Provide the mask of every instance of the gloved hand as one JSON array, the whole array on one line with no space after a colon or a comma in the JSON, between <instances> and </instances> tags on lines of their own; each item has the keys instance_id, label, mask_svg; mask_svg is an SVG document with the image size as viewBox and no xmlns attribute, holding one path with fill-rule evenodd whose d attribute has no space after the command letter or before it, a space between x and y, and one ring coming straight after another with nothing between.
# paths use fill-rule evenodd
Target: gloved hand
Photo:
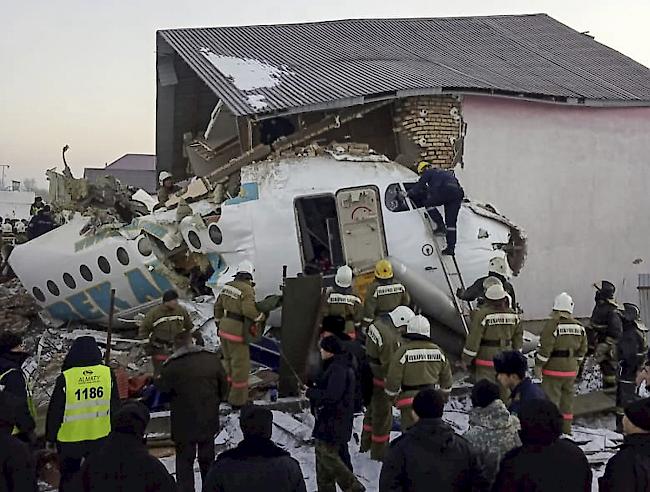
<instances>
[{"instance_id":1,"label":"gloved hand","mask_svg":"<svg viewBox=\"0 0 650 492\"><path fill-rule=\"evenodd\" d=\"M534 369L534 377L537 379L541 379L542 377L542 367L537 365L536 365Z\"/></svg>"}]
</instances>

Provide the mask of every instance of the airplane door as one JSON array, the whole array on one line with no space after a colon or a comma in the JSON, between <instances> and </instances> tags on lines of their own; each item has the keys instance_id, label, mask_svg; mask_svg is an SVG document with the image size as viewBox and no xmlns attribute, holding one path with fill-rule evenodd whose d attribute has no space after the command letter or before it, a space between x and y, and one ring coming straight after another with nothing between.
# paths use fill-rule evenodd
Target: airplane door
<instances>
[{"instance_id":1,"label":"airplane door","mask_svg":"<svg viewBox=\"0 0 650 492\"><path fill-rule=\"evenodd\" d=\"M386 257L386 245L383 222L381 211L379 191L375 186L366 186L339 190L336 194L336 204L344 256L347 264L358 272L365 272L373 269L376 262L380 259Z\"/></svg>"}]
</instances>

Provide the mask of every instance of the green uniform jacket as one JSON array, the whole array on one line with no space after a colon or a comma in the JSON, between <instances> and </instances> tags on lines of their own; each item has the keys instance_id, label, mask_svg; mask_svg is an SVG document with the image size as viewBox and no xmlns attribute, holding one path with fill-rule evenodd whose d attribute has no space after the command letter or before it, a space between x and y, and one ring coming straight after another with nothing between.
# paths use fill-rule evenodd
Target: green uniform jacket
<instances>
[{"instance_id":1,"label":"green uniform jacket","mask_svg":"<svg viewBox=\"0 0 650 492\"><path fill-rule=\"evenodd\" d=\"M251 282L247 280L235 280L226 284L219 295L215 304L214 311L215 316L219 329L220 336L232 341L246 343L249 335L244 333L244 327L249 325L247 322L254 322L261 314L256 307L255 298L255 292Z\"/></svg>"},{"instance_id":2,"label":"green uniform jacket","mask_svg":"<svg viewBox=\"0 0 650 492\"><path fill-rule=\"evenodd\" d=\"M546 371L571 372L577 372L581 362L587 351L588 346L586 332L583 326L567 312L554 311L551 318L547 321L541 335L536 357L536 365Z\"/></svg>"},{"instance_id":3,"label":"green uniform jacket","mask_svg":"<svg viewBox=\"0 0 650 492\"><path fill-rule=\"evenodd\" d=\"M384 381L388 373L389 367L395 353L400 346L402 340L398 330L393 324L389 316L382 316L376 319L374 323L370 325L367 331L366 348L369 364L372 372L375 379Z\"/></svg>"},{"instance_id":4,"label":"green uniform jacket","mask_svg":"<svg viewBox=\"0 0 650 492\"><path fill-rule=\"evenodd\" d=\"M469 363L475 358L477 365L492 366L494 356L505 350L521 350L523 343L523 329L518 315L510 308L496 308L490 304L486 304L477 311L473 317L471 326L466 341L462 356L464 362Z\"/></svg>"},{"instance_id":5,"label":"green uniform jacket","mask_svg":"<svg viewBox=\"0 0 650 492\"><path fill-rule=\"evenodd\" d=\"M376 317L391 312L400 305L408 306L410 303L410 296L406 289L401 283L395 282L392 280L376 280L368 286L365 299L364 310L364 323L368 324L373 322Z\"/></svg>"},{"instance_id":6,"label":"green uniform jacket","mask_svg":"<svg viewBox=\"0 0 650 492\"><path fill-rule=\"evenodd\" d=\"M172 309L164 304L162 304L149 311L145 317L139 331L140 338L145 338L149 337L153 343L173 344L174 338L177 334L183 331L191 331L193 327L189 313L181 306Z\"/></svg>"},{"instance_id":7,"label":"green uniform jacket","mask_svg":"<svg viewBox=\"0 0 650 492\"><path fill-rule=\"evenodd\" d=\"M351 333L355 331L355 326L360 324L363 313L363 308L361 300L351 289L342 289L335 287L328 293L323 312L323 316L340 316L346 320L346 333Z\"/></svg>"},{"instance_id":8,"label":"green uniform jacket","mask_svg":"<svg viewBox=\"0 0 650 492\"><path fill-rule=\"evenodd\" d=\"M423 386L439 386L442 391L450 391L453 382L450 364L448 359L440 348L434 343L424 337L415 337L411 338L404 338L400 346L393 355L389 368L386 380L385 390L388 395L393 397L400 393L400 399L414 396Z\"/></svg>"},{"instance_id":9,"label":"green uniform jacket","mask_svg":"<svg viewBox=\"0 0 650 492\"><path fill-rule=\"evenodd\" d=\"M174 184L171 190L167 190L166 188L162 187L159 189L157 195L158 199L158 203L163 206L169 200L170 196L182 189L178 186Z\"/></svg>"}]
</instances>

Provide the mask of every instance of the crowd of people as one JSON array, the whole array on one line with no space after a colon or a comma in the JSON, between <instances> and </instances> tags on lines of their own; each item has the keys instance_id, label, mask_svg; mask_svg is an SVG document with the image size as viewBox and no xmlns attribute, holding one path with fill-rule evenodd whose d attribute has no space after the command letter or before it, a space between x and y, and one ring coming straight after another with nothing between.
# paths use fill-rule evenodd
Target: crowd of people
<instances>
[{"instance_id":1,"label":"crowd of people","mask_svg":"<svg viewBox=\"0 0 650 492\"><path fill-rule=\"evenodd\" d=\"M600 365L606 390L616 392L621 409L618 420L625 437L621 450L610 460L600 481L600 491L650 491L650 399L642 399L635 394L636 377L645 371L645 335L636 306L617 307L609 281L599 286L591 326L587 329L573 317L573 301L567 293L558 294L536 350L534 376L543 379L539 386L529 374L527 357L522 353L523 331L518 308L501 257L490 260L488 275L458 296L478 301L459 365L471 371L473 382L468 431L461 437L442 417L453 383L452 373L458 369L442 348L433 342L429 320L413 311L408 289L394 278L391 263L382 259L375 267L375 280L367 289L364 302L354 288L354 272L345 265L337 270L334 286L325 294L318 342L321 364L314 374L301 383L315 419L313 432L316 482L319 491L364 491L366 486L355 473L349 449L354 445L354 417L364 413L358 451L382 464L377 481L379 491L592 491L592 472L583 451L570 439L575 380L590 349ZM250 345L280 300L273 297L256 302L253 265L246 260L238 266L234 280L224 286L213 307L220 340L219 354L205 348L174 291L164 293L161 305L150 310L140 328L140 336L147 339L154 369L153 384L169 401L172 440L175 446L175 480L158 460L148 454L144 437L150 410L140 402L120 402L113 373L103 362L100 349L92 337L77 337L65 358L48 407L45 434L46 446L58 455L61 491L195 491L194 463L198 460L203 492L258 490L301 491L307 488L299 463L272 441L273 414L249 401ZM19 335L7 331L0 335L0 430L2 442L0 491L36 491L35 467L29 449L36 447L34 410L21 366L27 357ZM214 440L220 429L219 409L223 401L230 412L238 412L243 439L236 447L215 456ZM612 366L617 366L613 385L606 379ZM402 433L391 441L392 432Z\"/></svg>"}]
</instances>

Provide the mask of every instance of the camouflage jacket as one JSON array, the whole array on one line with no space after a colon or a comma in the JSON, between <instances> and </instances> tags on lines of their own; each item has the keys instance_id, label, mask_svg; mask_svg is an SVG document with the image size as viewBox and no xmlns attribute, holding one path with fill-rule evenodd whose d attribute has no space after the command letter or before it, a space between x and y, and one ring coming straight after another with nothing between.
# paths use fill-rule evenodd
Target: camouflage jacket
<instances>
[{"instance_id":1,"label":"camouflage jacket","mask_svg":"<svg viewBox=\"0 0 650 492\"><path fill-rule=\"evenodd\" d=\"M502 457L510 450L521 445L518 433L520 426L518 417L510 414L504 403L498 398L485 408L475 407L469 412L469 429L463 436L472 446L477 454L483 457L487 475L490 481L494 481Z\"/></svg>"},{"instance_id":2,"label":"camouflage jacket","mask_svg":"<svg viewBox=\"0 0 650 492\"><path fill-rule=\"evenodd\" d=\"M476 312L472 318L472 323L466 341L462 356L464 362L468 363L473 360L482 361L484 365L492 365L493 357L504 350L521 350L523 343L523 329L518 315L510 308L498 309L490 304L486 304Z\"/></svg>"},{"instance_id":3,"label":"camouflage jacket","mask_svg":"<svg viewBox=\"0 0 650 492\"><path fill-rule=\"evenodd\" d=\"M588 349L587 337L584 327L567 312L559 312L555 311L545 325L541 335L536 357L536 365L546 371L577 372L580 365Z\"/></svg>"},{"instance_id":4,"label":"camouflage jacket","mask_svg":"<svg viewBox=\"0 0 650 492\"><path fill-rule=\"evenodd\" d=\"M373 322L376 317L391 312L400 305L408 306L410 303L410 296L405 287L401 283L390 280L376 280L369 285L366 293L364 307L364 318L363 320L366 325Z\"/></svg>"}]
</instances>

